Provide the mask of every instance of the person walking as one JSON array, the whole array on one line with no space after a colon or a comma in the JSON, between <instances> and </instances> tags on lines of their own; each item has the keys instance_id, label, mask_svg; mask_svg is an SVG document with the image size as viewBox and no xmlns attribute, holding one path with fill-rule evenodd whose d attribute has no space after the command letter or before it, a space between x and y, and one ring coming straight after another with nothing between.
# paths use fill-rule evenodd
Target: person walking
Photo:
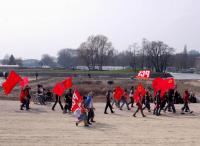
<instances>
[{"instance_id":1,"label":"person walking","mask_svg":"<svg viewBox=\"0 0 200 146\"><path fill-rule=\"evenodd\" d=\"M111 105L111 92L112 94L111 90L108 90L107 94L106 95L106 105L105 109L104 114L108 114L107 111L108 106L109 107L111 112L111 113L115 113L114 112Z\"/></svg>"},{"instance_id":2,"label":"person walking","mask_svg":"<svg viewBox=\"0 0 200 146\"><path fill-rule=\"evenodd\" d=\"M145 108L144 106L143 111L146 107L148 110L148 112L151 112L150 99L150 95L148 91L147 91L145 97L144 98L144 102Z\"/></svg>"},{"instance_id":3,"label":"person walking","mask_svg":"<svg viewBox=\"0 0 200 146\"><path fill-rule=\"evenodd\" d=\"M131 86L130 92L129 95L130 100L129 104L131 104L131 107L135 107L133 106L134 104L134 100L133 96L134 92L134 86Z\"/></svg>"},{"instance_id":4,"label":"person walking","mask_svg":"<svg viewBox=\"0 0 200 146\"><path fill-rule=\"evenodd\" d=\"M141 94L137 95L139 96L139 100L137 102L136 100L137 109L133 115L135 118L136 116L136 115L138 112L140 110L143 117L145 117L144 112L143 114L142 103L142 99Z\"/></svg>"},{"instance_id":5,"label":"person walking","mask_svg":"<svg viewBox=\"0 0 200 146\"><path fill-rule=\"evenodd\" d=\"M122 108L124 105L125 103L126 105L128 110L130 110L127 100L129 95L128 94L127 90L125 88L124 93L125 94L123 94L121 99L122 103L121 107L120 105L120 110L122 110Z\"/></svg>"},{"instance_id":6,"label":"person walking","mask_svg":"<svg viewBox=\"0 0 200 146\"><path fill-rule=\"evenodd\" d=\"M56 94L55 95L56 99L54 104L52 108L52 110L54 110L57 103L58 102L61 108L61 110L63 110L63 106L61 102L61 97Z\"/></svg>"},{"instance_id":7,"label":"person walking","mask_svg":"<svg viewBox=\"0 0 200 146\"><path fill-rule=\"evenodd\" d=\"M72 95L73 97L72 89L68 89L70 90L68 91L64 98L65 104L64 108L63 113L71 112L72 102Z\"/></svg>"},{"instance_id":8,"label":"person walking","mask_svg":"<svg viewBox=\"0 0 200 146\"><path fill-rule=\"evenodd\" d=\"M189 97L190 95L187 89L186 91L185 89L183 98L184 104L184 106L180 109L182 110L181 114L184 114L184 109L185 111L186 112L190 112L191 113L194 111L190 111L190 109L188 105L189 103Z\"/></svg>"},{"instance_id":9,"label":"person walking","mask_svg":"<svg viewBox=\"0 0 200 146\"><path fill-rule=\"evenodd\" d=\"M154 100L155 105L153 114L159 116L160 114L161 103L161 99L160 94L161 94L161 90L160 90L156 93L155 100L154 98L155 102Z\"/></svg>"},{"instance_id":10,"label":"person walking","mask_svg":"<svg viewBox=\"0 0 200 146\"><path fill-rule=\"evenodd\" d=\"M167 105L164 110L166 113L167 108L168 109L170 110L172 107L173 113L176 113L176 110L174 104L174 89L170 89L168 92L168 98L167 103L168 101Z\"/></svg>"}]
</instances>

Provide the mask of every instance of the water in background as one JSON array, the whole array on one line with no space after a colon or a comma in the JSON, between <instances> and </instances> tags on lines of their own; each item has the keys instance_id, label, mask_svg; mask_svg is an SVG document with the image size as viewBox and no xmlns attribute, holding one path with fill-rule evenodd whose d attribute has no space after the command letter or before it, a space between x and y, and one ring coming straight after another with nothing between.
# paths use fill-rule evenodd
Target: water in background
<instances>
[{"instance_id":1,"label":"water in background","mask_svg":"<svg viewBox=\"0 0 200 146\"><path fill-rule=\"evenodd\" d=\"M195 79L200 80L200 74L188 73L169 73L176 79Z\"/></svg>"}]
</instances>

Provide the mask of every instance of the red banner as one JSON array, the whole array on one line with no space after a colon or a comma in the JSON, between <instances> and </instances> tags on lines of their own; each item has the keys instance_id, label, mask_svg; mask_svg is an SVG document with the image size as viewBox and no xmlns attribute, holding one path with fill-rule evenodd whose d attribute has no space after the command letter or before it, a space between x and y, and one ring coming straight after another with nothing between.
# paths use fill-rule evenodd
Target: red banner
<instances>
[{"instance_id":1,"label":"red banner","mask_svg":"<svg viewBox=\"0 0 200 146\"><path fill-rule=\"evenodd\" d=\"M134 100L136 104L137 103L141 101L141 98L145 96L146 92L145 88L141 85L143 84L139 84L135 92L133 98L134 96Z\"/></svg>"},{"instance_id":2,"label":"red banner","mask_svg":"<svg viewBox=\"0 0 200 146\"><path fill-rule=\"evenodd\" d=\"M136 78L143 79L148 79L150 76L150 70L141 70L140 72L139 70L138 76L137 74Z\"/></svg>"},{"instance_id":3,"label":"red banner","mask_svg":"<svg viewBox=\"0 0 200 146\"><path fill-rule=\"evenodd\" d=\"M2 88L3 88L6 95L8 95L17 84L22 80L20 76L14 71L11 71L6 81L2 84Z\"/></svg>"},{"instance_id":4,"label":"red banner","mask_svg":"<svg viewBox=\"0 0 200 146\"><path fill-rule=\"evenodd\" d=\"M61 95L63 94L65 90L64 86L60 83L57 83L53 89L53 92L59 96L63 96Z\"/></svg>"},{"instance_id":5,"label":"red banner","mask_svg":"<svg viewBox=\"0 0 200 146\"><path fill-rule=\"evenodd\" d=\"M115 89L115 91L114 96L115 100L119 101L121 98L124 92L124 91L121 87L117 86Z\"/></svg>"},{"instance_id":6,"label":"red banner","mask_svg":"<svg viewBox=\"0 0 200 146\"><path fill-rule=\"evenodd\" d=\"M66 89L68 89L72 87L72 77L67 78L66 80L62 81L62 83Z\"/></svg>"}]
</instances>

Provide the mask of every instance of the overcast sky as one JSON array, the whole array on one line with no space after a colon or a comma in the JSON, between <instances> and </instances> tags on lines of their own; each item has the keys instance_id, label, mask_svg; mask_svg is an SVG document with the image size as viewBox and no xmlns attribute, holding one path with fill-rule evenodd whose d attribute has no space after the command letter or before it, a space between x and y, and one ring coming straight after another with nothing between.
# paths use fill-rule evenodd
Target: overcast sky
<instances>
[{"instance_id":1,"label":"overcast sky","mask_svg":"<svg viewBox=\"0 0 200 146\"><path fill-rule=\"evenodd\" d=\"M161 40L180 51L181 51L186 43L189 49L193 49L200 50L200 0L0 0L0 58L3 58L7 54L13 54L17 57L28 58L35 58L40 59L42 54L48 53L49 55L57 56L57 51L63 48L76 48L91 35L102 34L107 36L117 50L123 50L127 49L129 45L135 42L141 43L142 38L145 38L149 40Z\"/></svg>"}]
</instances>

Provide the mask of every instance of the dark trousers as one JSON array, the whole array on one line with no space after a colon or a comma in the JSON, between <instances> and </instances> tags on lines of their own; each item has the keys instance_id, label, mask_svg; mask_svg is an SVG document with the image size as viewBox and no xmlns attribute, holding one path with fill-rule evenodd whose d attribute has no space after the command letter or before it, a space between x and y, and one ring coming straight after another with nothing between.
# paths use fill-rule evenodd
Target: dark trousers
<instances>
[{"instance_id":1,"label":"dark trousers","mask_svg":"<svg viewBox=\"0 0 200 146\"><path fill-rule=\"evenodd\" d=\"M153 114L154 114L158 116L160 115L161 107L160 103L157 103L155 106Z\"/></svg>"},{"instance_id":2,"label":"dark trousers","mask_svg":"<svg viewBox=\"0 0 200 146\"><path fill-rule=\"evenodd\" d=\"M132 108L134 104L134 100L133 97L130 97L130 100L129 105L130 103Z\"/></svg>"},{"instance_id":3,"label":"dark trousers","mask_svg":"<svg viewBox=\"0 0 200 146\"><path fill-rule=\"evenodd\" d=\"M120 107L121 110L124 105L125 104L126 104L128 111L130 109L128 104L125 98L122 98L121 101L122 101L122 105Z\"/></svg>"},{"instance_id":4,"label":"dark trousers","mask_svg":"<svg viewBox=\"0 0 200 146\"><path fill-rule=\"evenodd\" d=\"M174 114L176 112L175 108L174 103L173 101L169 101L167 105L164 110L165 110L166 112L167 108L171 108L171 106Z\"/></svg>"},{"instance_id":5,"label":"dark trousers","mask_svg":"<svg viewBox=\"0 0 200 146\"><path fill-rule=\"evenodd\" d=\"M65 112L70 111L71 111L72 104L70 103L66 103L64 107Z\"/></svg>"},{"instance_id":6,"label":"dark trousers","mask_svg":"<svg viewBox=\"0 0 200 146\"><path fill-rule=\"evenodd\" d=\"M145 116L143 112L142 105L139 103L137 103L138 108L137 109L133 115L133 116L137 116L136 115L138 112L140 110L143 117Z\"/></svg>"},{"instance_id":7,"label":"dark trousers","mask_svg":"<svg viewBox=\"0 0 200 146\"><path fill-rule=\"evenodd\" d=\"M188 104L188 102L185 102L183 107L181 109L183 112L185 109L186 113L188 111L190 111Z\"/></svg>"},{"instance_id":8,"label":"dark trousers","mask_svg":"<svg viewBox=\"0 0 200 146\"><path fill-rule=\"evenodd\" d=\"M150 113L150 107L151 109L150 105L150 102L146 101L144 105L146 106L143 108L143 111L146 107Z\"/></svg>"},{"instance_id":9,"label":"dark trousers","mask_svg":"<svg viewBox=\"0 0 200 146\"><path fill-rule=\"evenodd\" d=\"M23 99L25 100L23 101L21 106L21 110L23 110L23 106L24 108L25 106L27 111L29 109L30 99L25 99L27 100Z\"/></svg>"},{"instance_id":10,"label":"dark trousers","mask_svg":"<svg viewBox=\"0 0 200 146\"><path fill-rule=\"evenodd\" d=\"M110 102L108 101L107 101L104 113L107 113L107 108L109 107L111 112L113 113L112 107Z\"/></svg>"},{"instance_id":11,"label":"dark trousers","mask_svg":"<svg viewBox=\"0 0 200 146\"><path fill-rule=\"evenodd\" d=\"M94 117L94 111L91 107L88 112L88 119L87 120L89 124L91 119L92 121Z\"/></svg>"},{"instance_id":12,"label":"dark trousers","mask_svg":"<svg viewBox=\"0 0 200 146\"><path fill-rule=\"evenodd\" d=\"M60 97L56 97L56 100L52 108L53 111L55 107L57 103L58 101L62 110L63 110L63 106L61 102Z\"/></svg>"}]
</instances>

